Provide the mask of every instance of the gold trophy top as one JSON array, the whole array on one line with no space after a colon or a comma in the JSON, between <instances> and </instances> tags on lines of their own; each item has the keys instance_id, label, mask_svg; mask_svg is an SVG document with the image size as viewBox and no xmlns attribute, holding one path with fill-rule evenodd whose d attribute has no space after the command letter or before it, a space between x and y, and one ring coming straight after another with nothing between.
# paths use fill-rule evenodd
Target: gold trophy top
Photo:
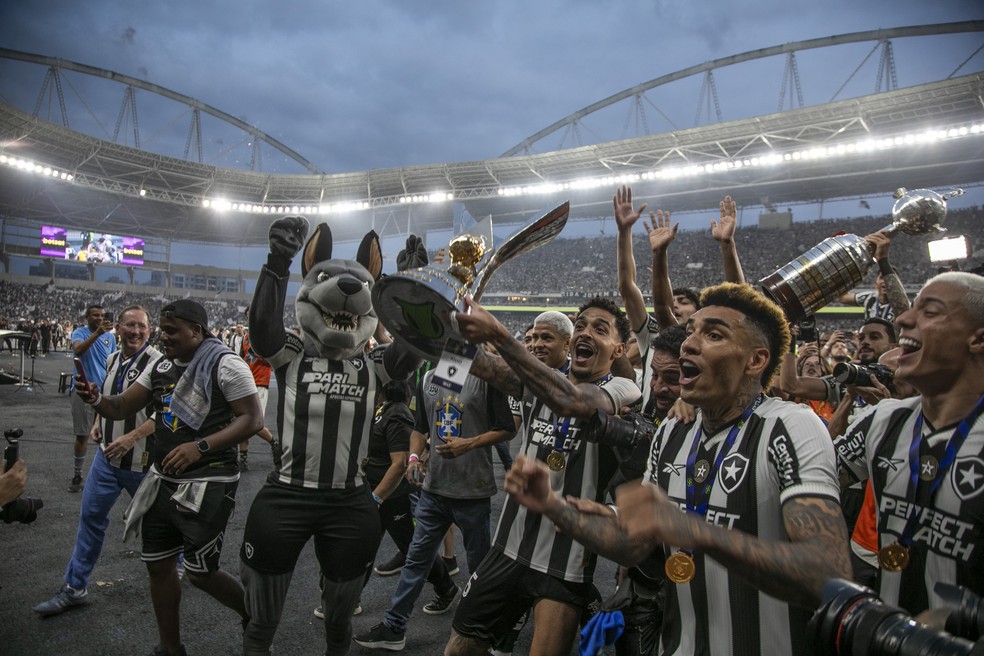
<instances>
[{"instance_id":1,"label":"gold trophy top","mask_svg":"<svg viewBox=\"0 0 984 656\"><path fill-rule=\"evenodd\" d=\"M470 285L474 281L476 274L475 267L487 251L484 237L468 234L464 234L451 240L448 250L451 262L447 272L466 285Z\"/></svg>"}]
</instances>

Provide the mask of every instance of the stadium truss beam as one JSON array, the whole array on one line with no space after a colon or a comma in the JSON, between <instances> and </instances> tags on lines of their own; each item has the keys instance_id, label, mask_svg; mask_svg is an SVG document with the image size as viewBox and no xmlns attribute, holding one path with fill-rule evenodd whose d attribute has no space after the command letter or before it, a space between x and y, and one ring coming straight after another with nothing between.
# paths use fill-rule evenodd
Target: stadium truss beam
<instances>
[{"instance_id":1,"label":"stadium truss beam","mask_svg":"<svg viewBox=\"0 0 984 656\"><path fill-rule=\"evenodd\" d=\"M680 70L631 87L591 104L545 127L505 152L501 157L509 157L532 152L534 144L557 132L578 126L586 117L610 106L629 99L641 99L647 91L699 74L705 74L705 81L701 88L701 99L704 100L708 82L713 91L713 71L745 62L781 55L789 56L795 73L795 53L813 49L853 43L874 41L886 44L878 75L877 90L881 91L881 77L887 67L890 72L888 91L898 86L895 80L894 59L891 55L891 39L984 31L984 21L965 21L941 24L914 26L866 31L799 41L746 52L717 59ZM702 101L698 101L697 121L699 121ZM783 80L784 86L789 76L788 65ZM716 115L720 118L721 112L718 106ZM714 105L718 104L715 90ZM799 100L802 107L802 95ZM839 89L832 100L839 94Z\"/></svg>"},{"instance_id":2,"label":"stadium truss beam","mask_svg":"<svg viewBox=\"0 0 984 656\"><path fill-rule=\"evenodd\" d=\"M218 167L160 155L101 140L43 120L0 102L0 215L13 219L161 239L255 245L264 243L272 216L290 213L329 215L337 240L357 240L371 227L383 236L451 229L456 206L479 218L491 215L498 224L521 222L564 200L572 200L572 220L607 217L615 185L627 183L665 209L676 211L714 209L723 194L730 193L742 207L782 204L891 193L898 186L909 187L980 184L984 179L984 74L977 74L736 121L534 155L330 175L270 174Z\"/></svg>"}]
</instances>

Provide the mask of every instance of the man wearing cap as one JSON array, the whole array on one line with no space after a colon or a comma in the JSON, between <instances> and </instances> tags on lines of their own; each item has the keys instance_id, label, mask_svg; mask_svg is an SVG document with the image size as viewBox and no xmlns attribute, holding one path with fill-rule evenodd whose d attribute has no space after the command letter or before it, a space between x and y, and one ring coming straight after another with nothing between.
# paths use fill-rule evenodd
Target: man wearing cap
<instances>
[{"instance_id":1,"label":"man wearing cap","mask_svg":"<svg viewBox=\"0 0 984 656\"><path fill-rule=\"evenodd\" d=\"M161 642L152 653L162 656L186 653L180 639L180 583L176 568L177 557L183 553L188 580L246 619L243 588L235 577L218 569L225 528L232 511L239 478L236 445L262 428L262 415L253 378L245 362L208 333L206 312L200 304L188 298L165 305L159 317L160 342L165 358L143 372L122 394L103 396L95 385L79 386L79 395L105 418L118 420L131 416L152 402L155 413L154 439L150 453L151 467L126 513L126 537L142 535L142 560L147 563L152 599Z\"/></svg>"}]
</instances>

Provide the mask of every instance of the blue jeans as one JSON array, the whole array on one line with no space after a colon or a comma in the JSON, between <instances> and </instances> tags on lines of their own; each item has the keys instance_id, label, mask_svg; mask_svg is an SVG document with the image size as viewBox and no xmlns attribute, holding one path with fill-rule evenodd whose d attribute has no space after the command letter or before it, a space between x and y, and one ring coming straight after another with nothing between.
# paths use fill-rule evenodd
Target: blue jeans
<instances>
[{"instance_id":1,"label":"blue jeans","mask_svg":"<svg viewBox=\"0 0 984 656\"><path fill-rule=\"evenodd\" d=\"M64 576L65 582L73 588L79 590L86 588L92 571L101 553L109 520L109 514L120 494L125 489L133 496L145 475L141 472L121 470L112 466L105 457L101 449L97 450L84 485L82 497L76 544Z\"/></svg>"},{"instance_id":2,"label":"blue jeans","mask_svg":"<svg viewBox=\"0 0 984 656\"><path fill-rule=\"evenodd\" d=\"M474 572L489 550L491 545L490 530L491 503L489 498L466 500L449 498L421 491L415 514L416 526L396 591L391 601L391 608L384 613L384 623L395 631L405 631L414 606L423 588L428 574L441 546L444 536L452 524L457 525L461 532L468 564L469 572Z\"/></svg>"}]
</instances>

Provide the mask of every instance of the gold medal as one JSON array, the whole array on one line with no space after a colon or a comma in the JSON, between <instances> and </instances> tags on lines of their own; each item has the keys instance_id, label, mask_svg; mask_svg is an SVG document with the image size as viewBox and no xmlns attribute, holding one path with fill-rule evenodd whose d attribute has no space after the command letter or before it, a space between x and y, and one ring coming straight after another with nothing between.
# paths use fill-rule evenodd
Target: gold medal
<instances>
[{"instance_id":1,"label":"gold medal","mask_svg":"<svg viewBox=\"0 0 984 656\"><path fill-rule=\"evenodd\" d=\"M564 455L562 451L553 450L547 455L546 462L551 471L559 472L563 470L566 464Z\"/></svg>"},{"instance_id":2,"label":"gold medal","mask_svg":"<svg viewBox=\"0 0 984 656\"><path fill-rule=\"evenodd\" d=\"M710 463L706 460L702 459L696 462L694 473L694 480L698 483L702 483L707 479L710 472Z\"/></svg>"},{"instance_id":3,"label":"gold medal","mask_svg":"<svg viewBox=\"0 0 984 656\"><path fill-rule=\"evenodd\" d=\"M884 570L892 572L899 572L905 569L909 563L909 555L908 548L896 542L880 548L878 552L878 560L880 567Z\"/></svg>"},{"instance_id":4,"label":"gold medal","mask_svg":"<svg viewBox=\"0 0 984 656\"><path fill-rule=\"evenodd\" d=\"M665 563L665 570L667 577L673 582L677 584L689 583L694 577L695 573L695 564L693 558L688 554L681 551L677 551L668 557Z\"/></svg>"},{"instance_id":5,"label":"gold medal","mask_svg":"<svg viewBox=\"0 0 984 656\"><path fill-rule=\"evenodd\" d=\"M919 476L921 480L928 482L935 479L939 470L939 462L933 455L922 455L920 459L920 467Z\"/></svg>"}]
</instances>

